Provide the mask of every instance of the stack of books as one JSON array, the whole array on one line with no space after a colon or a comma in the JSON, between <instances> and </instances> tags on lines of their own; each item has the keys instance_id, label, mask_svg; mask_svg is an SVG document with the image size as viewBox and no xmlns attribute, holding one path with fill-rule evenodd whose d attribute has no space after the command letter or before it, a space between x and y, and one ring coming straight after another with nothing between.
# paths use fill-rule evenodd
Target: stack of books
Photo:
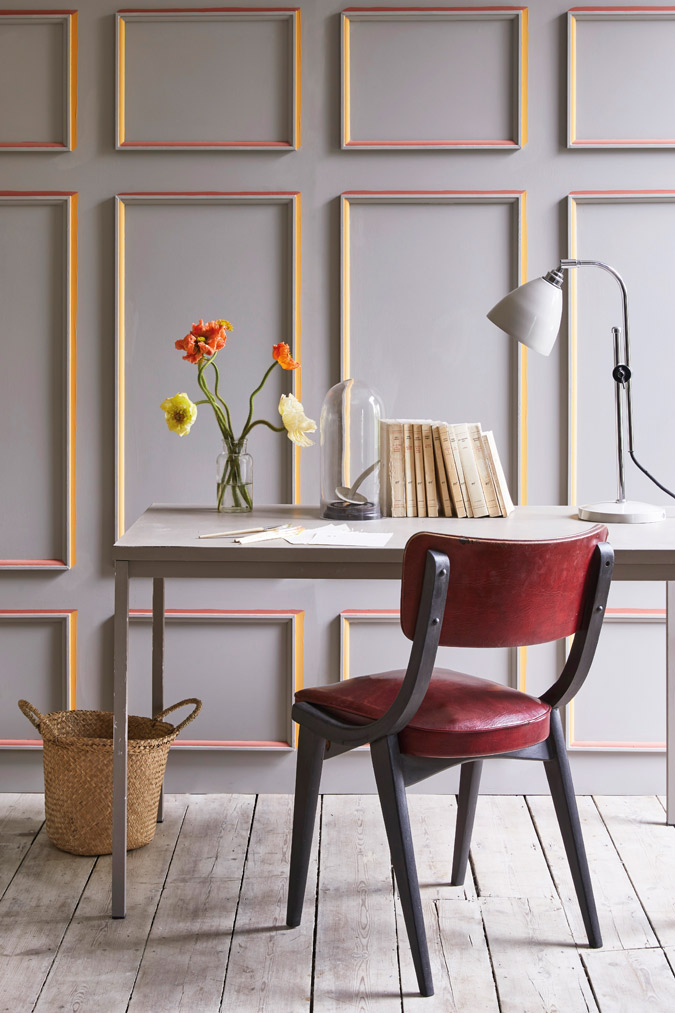
<instances>
[{"instance_id":1,"label":"stack of books","mask_svg":"<svg viewBox=\"0 0 675 1013\"><path fill-rule=\"evenodd\" d=\"M492 431L483 432L479 423L451 424L429 420L381 419L381 454L380 477L381 511L383 516L402 517L451 517L507 517L514 508Z\"/></svg>"}]
</instances>

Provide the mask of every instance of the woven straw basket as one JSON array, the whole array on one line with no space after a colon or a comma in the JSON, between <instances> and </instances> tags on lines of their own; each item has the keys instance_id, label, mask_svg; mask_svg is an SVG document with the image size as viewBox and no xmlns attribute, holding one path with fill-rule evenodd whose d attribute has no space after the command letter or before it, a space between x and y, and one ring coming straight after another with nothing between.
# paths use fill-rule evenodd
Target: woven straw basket
<instances>
[{"instance_id":1,"label":"woven straw basket","mask_svg":"<svg viewBox=\"0 0 675 1013\"><path fill-rule=\"evenodd\" d=\"M43 715L27 701L21 699L17 705L43 737L46 831L51 842L60 849L77 855L103 855L112 852L112 820L113 714L108 712L80 710L58 711ZM169 748L181 730L198 715L202 702L191 697L163 711L154 719L136 716L128 717L127 849L131 850L148 844L154 838L159 800ZM185 704L194 704L194 710L177 727L161 719Z\"/></svg>"}]
</instances>

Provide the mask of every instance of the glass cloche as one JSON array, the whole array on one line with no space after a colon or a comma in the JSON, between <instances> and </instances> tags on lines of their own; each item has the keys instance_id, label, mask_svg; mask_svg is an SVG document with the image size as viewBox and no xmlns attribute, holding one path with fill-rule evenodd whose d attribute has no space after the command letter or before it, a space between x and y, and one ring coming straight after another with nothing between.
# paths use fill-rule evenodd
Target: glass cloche
<instances>
[{"instance_id":1,"label":"glass cloche","mask_svg":"<svg viewBox=\"0 0 675 1013\"><path fill-rule=\"evenodd\" d=\"M333 386L328 392L323 403L320 420L321 472L321 512L323 517L345 521L376 519L380 517L380 421L384 414L383 404L378 394L365 383L354 379L347 379Z\"/></svg>"}]
</instances>

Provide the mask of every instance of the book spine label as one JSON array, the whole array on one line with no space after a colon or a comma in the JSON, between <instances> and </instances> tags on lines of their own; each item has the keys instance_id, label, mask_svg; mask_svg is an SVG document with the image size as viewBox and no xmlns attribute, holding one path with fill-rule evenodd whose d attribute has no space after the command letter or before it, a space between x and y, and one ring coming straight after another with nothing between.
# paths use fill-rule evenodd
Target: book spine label
<instances>
[{"instance_id":1,"label":"book spine label","mask_svg":"<svg viewBox=\"0 0 675 1013\"><path fill-rule=\"evenodd\" d=\"M441 444L440 429L439 425L433 425L432 430L433 442L436 466L437 482L440 493L441 502L443 509L444 516L449 517L453 516L452 502L445 467Z\"/></svg>"},{"instance_id":2,"label":"book spine label","mask_svg":"<svg viewBox=\"0 0 675 1013\"><path fill-rule=\"evenodd\" d=\"M380 507L382 516L391 516L391 493L389 473L389 440L388 421L380 420Z\"/></svg>"},{"instance_id":3,"label":"book spine label","mask_svg":"<svg viewBox=\"0 0 675 1013\"><path fill-rule=\"evenodd\" d=\"M427 514L430 517L438 517L438 503L436 491L436 481L432 431L430 424L423 424L422 429L423 451Z\"/></svg>"},{"instance_id":4,"label":"book spine label","mask_svg":"<svg viewBox=\"0 0 675 1013\"><path fill-rule=\"evenodd\" d=\"M490 516L488 510L481 484L476 463L471 439L468 432L467 424L462 423L453 426L458 445L460 457L464 473L466 486L473 512L474 517Z\"/></svg>"},{"instance_id":5,"label":"book spine label","mask_svg":"<svg viewBox=\"0 0 675 1013\"><path fill-rule=\"evenodd\" d=\"M409 423L403 423L404 452L405 486L406 510L406 516L411 517L417 516L417 507L415 469L413 443L413 426Z\"/></svg>"},{"instance_id":6,"label":"book spine label","mask_svg":"<svg viewBox=\"0 0 675 1013\"><path fill-rule=\"evenodd\" d=\"M466 517L466 509L464 505L459 478L451 445L449 432L447 424L442 424L438 426L442 454L445 466L447 480L455 514L459 517Z\"/></svg>"},{"instance_id":7,"label":"book spine label","mask_svg":"<svg viewBox=\"0 0 675 1013\"><path fill-rule=\"evenodd\" d=\"M421 517L427 517L424 471L422 436L422 428L421 424L413 424L413 444L415 471L415 483L417 506L417 515Z\"/></svg>"},{"instance_id":8,"label":"book spine label","mask_svg":"<svg viewBox=\"0 0 675 1013\"><path fill-rule=\"evenodd\" d=\"M481 426L476 423L467 425L468 431L472 442L476 464L488 511L489 517L500 517L501 513L494 485L492 481L483 446Z\"/></svg>"},{"instance_id":9,"label":"book spine label","mask_svg":"<svg viewBox=\"0 0 675 1013\"><path fill-rule=\"evenodd\" d=\"M389 473L391 492L391 517L406 517L405 498L405 480L403 434L403 425L395 422L389 426Z\"/></svg>"},{"instance_id":10,"label":"book spine label","mask_svg":"<svg viewBox=\"0 0 675 1013\"><path fill-rule=\"evenodd\" d=\"M473 517L473 512L470 499L467 488L457 440L453 426L448 425L448 430L450 443L460 485L460 489L465 510L467 517Z\"/></svg>"}]
</instances>

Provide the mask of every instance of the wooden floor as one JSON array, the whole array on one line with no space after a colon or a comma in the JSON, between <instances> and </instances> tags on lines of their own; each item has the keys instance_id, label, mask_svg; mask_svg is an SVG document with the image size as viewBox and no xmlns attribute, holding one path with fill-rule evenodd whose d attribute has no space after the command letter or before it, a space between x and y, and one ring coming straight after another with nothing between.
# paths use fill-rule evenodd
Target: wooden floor
<instances>
[{"instance_id":1,"label":"wooden floor","mask_svg":"<svg viewBox=\"0 0 675 1013\"><path fill-rule=\"evenodd\" d=\"M41 795L0 795L0 1009L13 1013L69 1011L152 1013L236 1011L278 1013L352 1011L472 1013L589 1013L674 1013L675 997L675 828L665 826L663 802L657 797L582 797L579 801L604 940L603 950L588 950L550 800L546 797L484 796L479 799L471 860L472 879L461 889L447 886L456 807L453 797L411 795L410 805L436 992L434 998L419 998L392 878L381 818L374 796L323 796L302 926L289 931L284 924L292 799L286 796L171 796L153 844L129 855L129 910L126 920L110 920L110 858L81 858L57 851L46 838Z\"/></svg>"}]
</instances>

